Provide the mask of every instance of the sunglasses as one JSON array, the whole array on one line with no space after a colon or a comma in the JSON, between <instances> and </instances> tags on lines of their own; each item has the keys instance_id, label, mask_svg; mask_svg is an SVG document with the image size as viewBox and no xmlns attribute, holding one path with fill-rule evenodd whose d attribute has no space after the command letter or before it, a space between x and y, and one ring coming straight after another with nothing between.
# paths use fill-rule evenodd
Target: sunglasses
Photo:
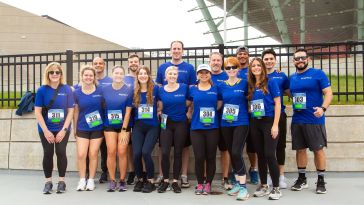
<instances>
[{"instance_id":1,"label":"sunglasses","mask_svg":"<svg viewBox=\"0 0 364 205\"><path fill-rule=\"evenodd\" d=\"M234 70L238 68L237 66L227 66L226 65L225 70L229 70L233 69Z\"/></svg>"},{"instance_id":2,"label":"sunglasses","mask_svg":"<svg viewBox=\"0 0 364 205\"><path fill-rule=\"evenodd\" d=\"M298 61L303 61L307 59L309 57L305 56L298 56L293 58L295 59L293 60Z\"/></svg>"},{"instance_id":3,"label":"sunglasses","mask_svg":"<svg viewBox=\"0 0 364 205\"><path fill-rule=\"evenodd\" d=\"M48 74L53 75L54 74L59 75L63 73L60 71L49 71Z\"/></svg>"}]
</instances>

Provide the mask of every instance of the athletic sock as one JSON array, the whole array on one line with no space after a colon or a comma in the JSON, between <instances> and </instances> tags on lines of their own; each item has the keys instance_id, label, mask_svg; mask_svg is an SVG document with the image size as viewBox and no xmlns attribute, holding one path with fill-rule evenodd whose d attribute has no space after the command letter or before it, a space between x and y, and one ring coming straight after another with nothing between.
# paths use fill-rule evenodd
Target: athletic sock
<instances>
[{"instance_id":1,"label":"athletic sock","mask_svg":"<svg viewBox=\"0 0 364 205\"><path fill-rule=\"evenodd\" d=\"M322 170L317 169L317 171L318 179L322 179L323 181L324 178L325 170L326 169Z\"/></svg>"},{"instance_id":2,"label":"athletic sock","mask_svg":"<svg viewBox=\"0 0 364 205\"><path fill-rule=\"evenodd\" d=\"M305 169L307 168L305 167L298 167L298 170L299 178L305 179L306 178L306 174L305 176L306 172Z\"/></svg>"}]
</instances>

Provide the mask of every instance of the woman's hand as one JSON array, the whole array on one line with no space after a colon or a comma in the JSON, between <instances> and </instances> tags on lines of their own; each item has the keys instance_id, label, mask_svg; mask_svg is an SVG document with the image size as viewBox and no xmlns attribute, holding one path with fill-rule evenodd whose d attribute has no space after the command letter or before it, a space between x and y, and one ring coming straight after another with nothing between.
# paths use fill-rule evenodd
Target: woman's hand
<instances>
[{"instance_id":1,"label":"woman's hand","mask_svg":"<svg viewBox=\"0 0 364 205\"><path fill-rule=\"evenodd\" d=\"M123 129L119 135L119 144L124 145L128 145L130 136L130 134L124 130Z\"/></svg>"},{"instance_id":2,"label":"woman's hand","mask_svg":"<svg viewBox=\"0 0 364 205\"><path fill-rule=\"evenodd\" d=\"M62 129L62 130L57 133L55 140L56 143L60 143L63 139L66 133L66 131Z\"/></svg>"},{"instance_id":3,"label":"woman's hand","mask_svg":"<svg viewBox=\"0 0 364 205\"><path fill-rule=\"evenodd\" d=\"M44 131L44 135L45 137L49 144L50 143L51 144L55 142L55 138L52 132L47 129L47 130Z\"/></svg>"},{"instance_id":4,"label":"woman's hand","mask_svg":"<svg viewBox=\"0 0 364 205\"><path fill-rule=\"evenodd\" d=\"M271 134L273 139L276 139L278 135L278 131L279 131L278 125L273 125L271 129Z\"/></svg>"}]
</instances>

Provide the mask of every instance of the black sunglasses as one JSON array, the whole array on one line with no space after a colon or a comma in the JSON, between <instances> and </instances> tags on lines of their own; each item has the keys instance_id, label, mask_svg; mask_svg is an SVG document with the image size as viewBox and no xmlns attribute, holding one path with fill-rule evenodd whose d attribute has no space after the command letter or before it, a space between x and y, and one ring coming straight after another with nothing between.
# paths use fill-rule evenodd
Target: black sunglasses
<instances>
[{"instance_id":1,"label":"black sunglasses","mask_svg":"<svg viewBox=\"0 0 364 205\"><path fill-rule=\"evenodd\" d=\"M295 59L293 60L298 61L303 61L307 59L309 57L305 56L298 56L293 58Z\"/></svg>"},{"instance_id":2,"label":"black sunglasses","mask_svg":"<svg viewBox=\"0 0 364 205\"><path fill-rule=\"evenodd\" d=\"M239 67L235 66L227 66L226 65L225 70L237 69Z\"/></svg>"},{"instance_id":3,"label":"black sunglasses","mask_svg":"<svg viewBox=\"0 0 364 205\"><path fill-rule=\"evenodd\" d=\"M50 71L47 73L53 75L54 74L59 75L63 73L60 71Z\"/></svg>"}]
</instances>

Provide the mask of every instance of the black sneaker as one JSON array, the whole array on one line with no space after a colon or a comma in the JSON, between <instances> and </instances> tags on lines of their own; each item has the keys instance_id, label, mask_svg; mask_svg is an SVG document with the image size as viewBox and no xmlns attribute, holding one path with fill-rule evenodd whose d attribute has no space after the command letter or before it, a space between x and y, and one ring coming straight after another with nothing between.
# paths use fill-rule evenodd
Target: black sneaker
<instances>
[{"instance_id":1,"label":"black sneaker","mask_svg":"<svg viewBox=\"0 0 364 205\"><path fill-rule=\"evenodd\" d=\"M61 194L59 193L64 193L66 190L66 185L64 181L59 181L58 184L56 193Z\"/></svg>"},{"instance_id":2,"label":"black sneaker","mask_svg":"<svg viewBox=\"0 0 364 205\"><path fill-rule=\"evenodd\" d=\"M181 193L181 189L178 184L178 182L173 182L171 186L173 191L175 192L173 193Z\"/></svg>"},{"instance_id":3,"label":"black sneaker","mask_svg":"<svg viewBox=\"0 0 364 205\"><path fill-rule=\"evenodd\" d=\"M135 172L129 172L127 180L127 184L130 185L134 185L135 183Z\"/></svg>"},{"instance_id":4,"label":"black sneaker","mask_svg":"<svg viewBox=\"0 0 364 205\"><path fill-rule=\"evenodd\" d=\"M47 181L49 182L46 182L43 190L43 194L51 194L53 186L52 182L51 181Z\"/></svg>"},{"instance_id":5,"label":"black sneaker","mask_svg":"<svg viewBox=\"0 0 364 205\"><path fill-rule=\"evenodd\" d=\"M327 192L325 185L326 183L325 184L324 179L320 178L322 179L319 178L316 184L316 193L319 194L326 194Z\"/></svg>"},{"instance_id":6,"label":"black sneaker","mask_svg":"<svg viewBox=\"0 0 364 205\"><path fill-rule=\"evenodd\" d=\"M305 178L301 178L299 177L295 182L293 186L292 185L291 190L296 191L300 191L305 188L308 188L307 179Z\"/></svg>"},{"instance_id":7,"label":"black sneaker","mask_svg":"<svg viewBox=\"0 0 364 205\"><path fill-rule=\"evenodd\" d=\"M144 184L143 181L139 180L138 180L134 186L134 187L133 191L136 192L141 192L143 188Z\"/></svg>"},{"instance_id":8,"label":"black sneaker","mask_svg":"<svg viewBox=\"0 0 364 205\"><path fill-rule=\"evenodd\" d=\"M147 180L142 189L142 192L145 193L149 193L155 190L156 188L154 184Z\"/></svg>"},{"instance_id":9,"label":"black sneaker","mask_svg":"<svg viewBox=\"0 0 364 205\"><path fill-rule=\"evenodd\" d=\"M102 172L101 177L100 175L99 183L104 183L108 181L108 176L107 172Z\"/></svg>"},{"instance_id":10,"label":"black sneaker","mask_svg":"<svg viewBox=\"0 0 364 205\"><path fill-rule=\"evenodd\" d=\"M170 183L163 181L162 180L158 188L158 193L162 193L166 192L167 188L168 190L169 184Z\"/></svg>"}]
</instances>

